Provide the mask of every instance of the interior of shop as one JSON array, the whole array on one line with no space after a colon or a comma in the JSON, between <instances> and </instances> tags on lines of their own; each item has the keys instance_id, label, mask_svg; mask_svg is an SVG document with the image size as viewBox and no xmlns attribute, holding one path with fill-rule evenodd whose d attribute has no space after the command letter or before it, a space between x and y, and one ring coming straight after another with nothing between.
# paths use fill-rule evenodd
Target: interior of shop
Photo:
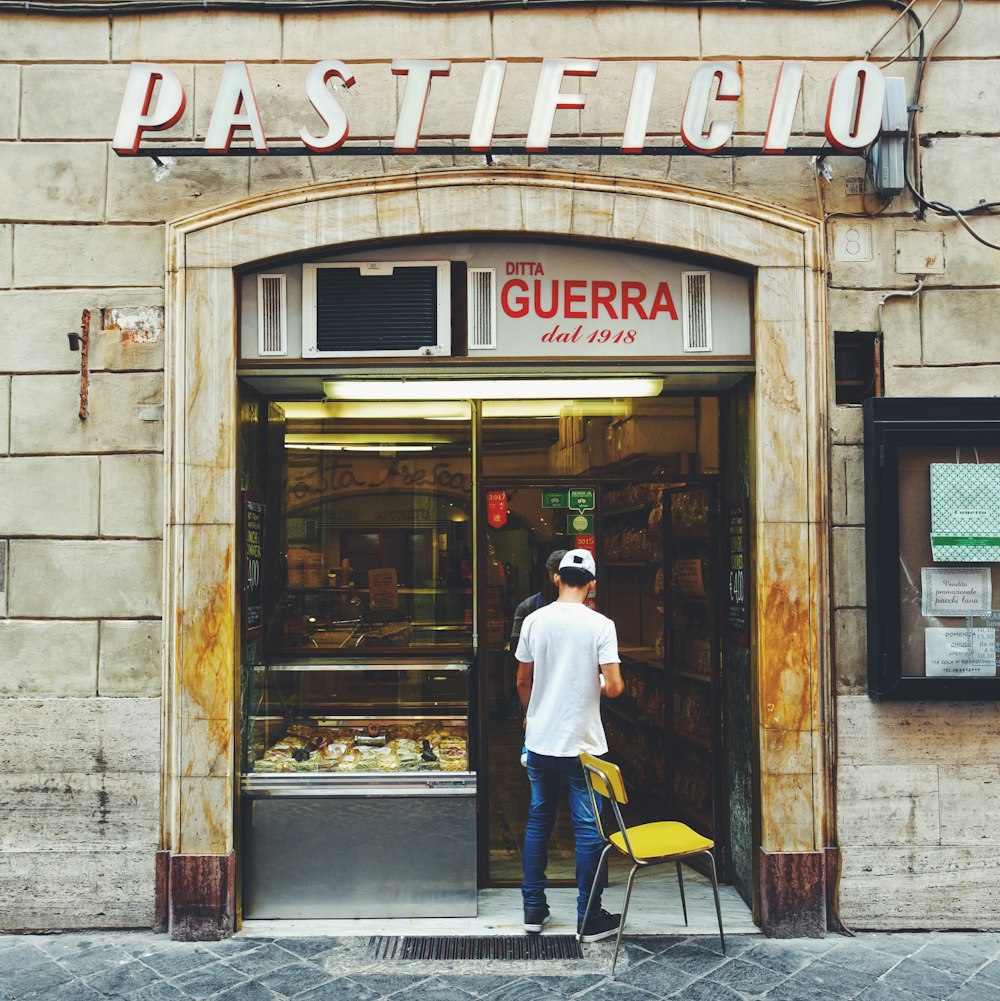
<instances>
[{"instance_id":1,"label":"interior of shop","mask_svg":"<svg viewBox=\"0 0 1000 1001\"><path fill-rule=\"evenodd\" d=\"M633 820L678 818L716 839L720 874L749 898L750 780L748 678L729 682L750 669L724 617L731 569L726 503L746 480L749 386L732 378L723 391L676 393L650 378L645 396L620 394L562 379L521 399L490 392L485 381L474 399L339 399L335 383L325 384L326 402L264 397L241 384L242 403L267 419L253 421L245 483L267 508L259 639L244 661L259 661L244 677L244 772L263 781L271 774L476 773L478 787L477 858L479 886L517 885L521 875L521 843L529 787L520 760L523 721L514 683L518 604L533 595L554 596L544 566L552 551L583 547L596 553L599 577L592 604L616 621L626 689L622 697L603 705L611 756L626 774ZM565 809L551 843L549 876L555 886L573 881L573 836Z\"/></svg>"}]
</instances>

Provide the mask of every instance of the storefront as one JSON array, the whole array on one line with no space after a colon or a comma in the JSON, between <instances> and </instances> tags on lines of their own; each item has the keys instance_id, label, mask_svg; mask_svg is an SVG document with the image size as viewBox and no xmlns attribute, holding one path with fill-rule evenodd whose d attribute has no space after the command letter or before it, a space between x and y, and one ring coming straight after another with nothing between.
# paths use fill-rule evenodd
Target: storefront
<instances>
[{"instance_id":1,"label":"storefront","mask_svg":"<svg viewBox=\"0 0 1000 1001\"><path fill-rule=\"evenodd\" d=\"M911 685L913 703L892 703L893 617L912 613L914 586L872 620L863 566L877 595L897 584L882 521L880 445L900 458L905 495L950 448L993 457L992 430L913 440L934 450L911 461L907 426L924 401L942 423L951 398L995 393L995 253L968 234L969 220L933 212L984 200L972 228L989 243L993 197L980 186L998 142L987 94L999 53L995 4L975 1L925 58L915 15L882 3L786 8L704 5L337 10L337 4L229 9L199 2L185 11L0 7L0 127L0 307L0 605L0 659L12 666L0 692L0 724L15 734L0 874L0 928L149 925L186 939L231 935L244 919L471 913L479 889L517 883L524 801L510 636L518 603L544 587L544 560L555 548L592 547L600 571L596 605L618 622L627 692L604 716L613 751L648 816L677 815L716 838L720 867L769 935L819 935L834 927L967 927L994 907L997 836L991 784L1000 736L987 689L973 685L946 703ZM907 619L905 676L920 678L920 642L957 642ZM911 410L873 410L867 442L859 402L877 395L914 399ZM988 620L968 642L978 680L988 679ZM918 570L929 560L923 522L900 542ZM553 875L565 879L566 830L553 843ZM979 576L976 610L988 619L986 577Z\"/></svg>"},{"instance_id":2,"label":"storefront","mask_svg":"<svg viewBox=\"0 0 1000 1001\"><path fill-rule=\"evenodd\" d=\"M241 541L253 566L243 588L243 914L245 918L475 914L477 885L517 885L521 874L520 837L528 791L518 768L521 728L513 655L516 608L536 591L552 598L543 567L551 551L587 547L603 568L595 604L616 620L628 690L606 713L611 747L627 772L636 808L645 818L679 815L717 839L723 876L728 878L730 813L745 823L755 804L729 796L729 774L749 768L749 678L716 666L734 659L720 615L742 616L741 649L749 647L749 595L721 596L733 562L723 544L720 492L735 476L722 468L721 423L729 426L727 462L750 466L747 408L753 372L749 277L586 243L483 240L362 248L344 257L252 269L240 275L241 486L246 490ZM566 827L552 847L552 878L573 879L572 836ZM749 903L752 878L748 828L735 852ZM381 831L355 855L343 845L343 828ZM741 539L749 537L747 491L732 501L742 514ZM283 846L293 840L310 847L287 858Z\"/></svg>"}]
</instances>

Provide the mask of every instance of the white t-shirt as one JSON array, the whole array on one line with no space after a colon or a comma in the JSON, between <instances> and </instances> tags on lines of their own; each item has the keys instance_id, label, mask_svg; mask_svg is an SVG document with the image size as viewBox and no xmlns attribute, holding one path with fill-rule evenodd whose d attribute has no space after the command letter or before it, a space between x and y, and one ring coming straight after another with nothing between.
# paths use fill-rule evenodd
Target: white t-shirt
<instances>
[{"instance_id":1,"label":"white t-shirt","mask_svg":"<svg viewBox=\"0 0 1000 1001\"><path fill-rule=\"evenodd\" d=\"M581 603L556 601L528 615L524 620L515 656L518 662L534 664L533 685L527 712L525 746L534 753L563 757L577 757L582 751L597 755L607 753L608 747L600 715L600 664L620 663L615 625L610 619Z\"/></svg>"}]
</instances>

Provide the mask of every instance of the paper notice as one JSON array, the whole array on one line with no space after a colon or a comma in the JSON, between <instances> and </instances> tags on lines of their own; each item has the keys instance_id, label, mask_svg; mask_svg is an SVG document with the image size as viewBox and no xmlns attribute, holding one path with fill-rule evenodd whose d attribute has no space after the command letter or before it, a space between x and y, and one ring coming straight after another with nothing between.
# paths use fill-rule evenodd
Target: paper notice
<instances>
[{"instance_id":1,"label":"paper notice","mask_svg":"<svg viewBox=\"0 0 1000 1001\"><path fill-rule=\"evenodd\" d=\"M925 630L925 661L927 677L951 677L996 676L996 633L994 629L980 628L958 628L954 629L930 628Z\"/></svg>"},{"instance_id":2,"label":"paper notice","mask_svg":"<svg viewBox=\"0 0 1000 1001\"><path fill-rule=\"evenodd\" d=\"M921 603L923 616L962 617L990 614L992 601L990 567L950 568L934 568L924 567L921 571L922 596Z\"/></svg>"}]
</instances>

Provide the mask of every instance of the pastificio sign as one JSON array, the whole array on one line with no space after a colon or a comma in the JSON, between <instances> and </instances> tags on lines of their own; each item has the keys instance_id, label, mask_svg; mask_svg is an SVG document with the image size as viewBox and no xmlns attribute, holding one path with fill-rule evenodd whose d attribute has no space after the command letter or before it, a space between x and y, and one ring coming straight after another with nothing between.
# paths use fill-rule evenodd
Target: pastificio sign
<instances>
[{"instance_id":1,"label":"pastificio sign","mask_svg":"<svg viewBox=\"0 0 1000 1001\"><path fill-rule=\"evenodd\" d=\"M112 145L119 156L167 151L141 147L144 135L166 132L180 121L188 99L179 77L166 64L132 63ZM880 134L886 83L880 68L861 60L846 63L831 79L824 130L833 149L852 154L869 146ZM251 139L251 154L270 153L265 122L255 95L249 66L243 61L226 62L202 146L182 152L223 155L249 152L247 147L232 147L235 139ZM681 117L680 137L686 149L703 154L719 153L733 136L733 123L715 117L716 104L740 99L743 81L736 67L726 62L703 62L693 69ZM341 60L321 60L303 72L303 98L309 102L323 124L323 131L299 128L301 147L281 152L305 155L337 152L349 138L350 124L334 88L351 88L356 82L354 70ZM562 90L566 77L599 77L599 59L548 58L542 61L527 133L520 151L534 154L549 152L556 111L585 108L587 94ZM434 78L450 75L450 60L394 59L390 73L405 80L392 147L396 153L416 153ZM794 117L800 97L805 63L785 60L777 73L766 131L758 153L777 154L789 152ZM507 69L506 60L485 60L477 102L468 130L468 152L488 153L495 148L494 131ZM637 63L621 132L620 151L629 155L647 152L647 127L653 100L658 64L648 61ZM814 148L795 152L822 152Z\"/></svg>"}]
</instances>

